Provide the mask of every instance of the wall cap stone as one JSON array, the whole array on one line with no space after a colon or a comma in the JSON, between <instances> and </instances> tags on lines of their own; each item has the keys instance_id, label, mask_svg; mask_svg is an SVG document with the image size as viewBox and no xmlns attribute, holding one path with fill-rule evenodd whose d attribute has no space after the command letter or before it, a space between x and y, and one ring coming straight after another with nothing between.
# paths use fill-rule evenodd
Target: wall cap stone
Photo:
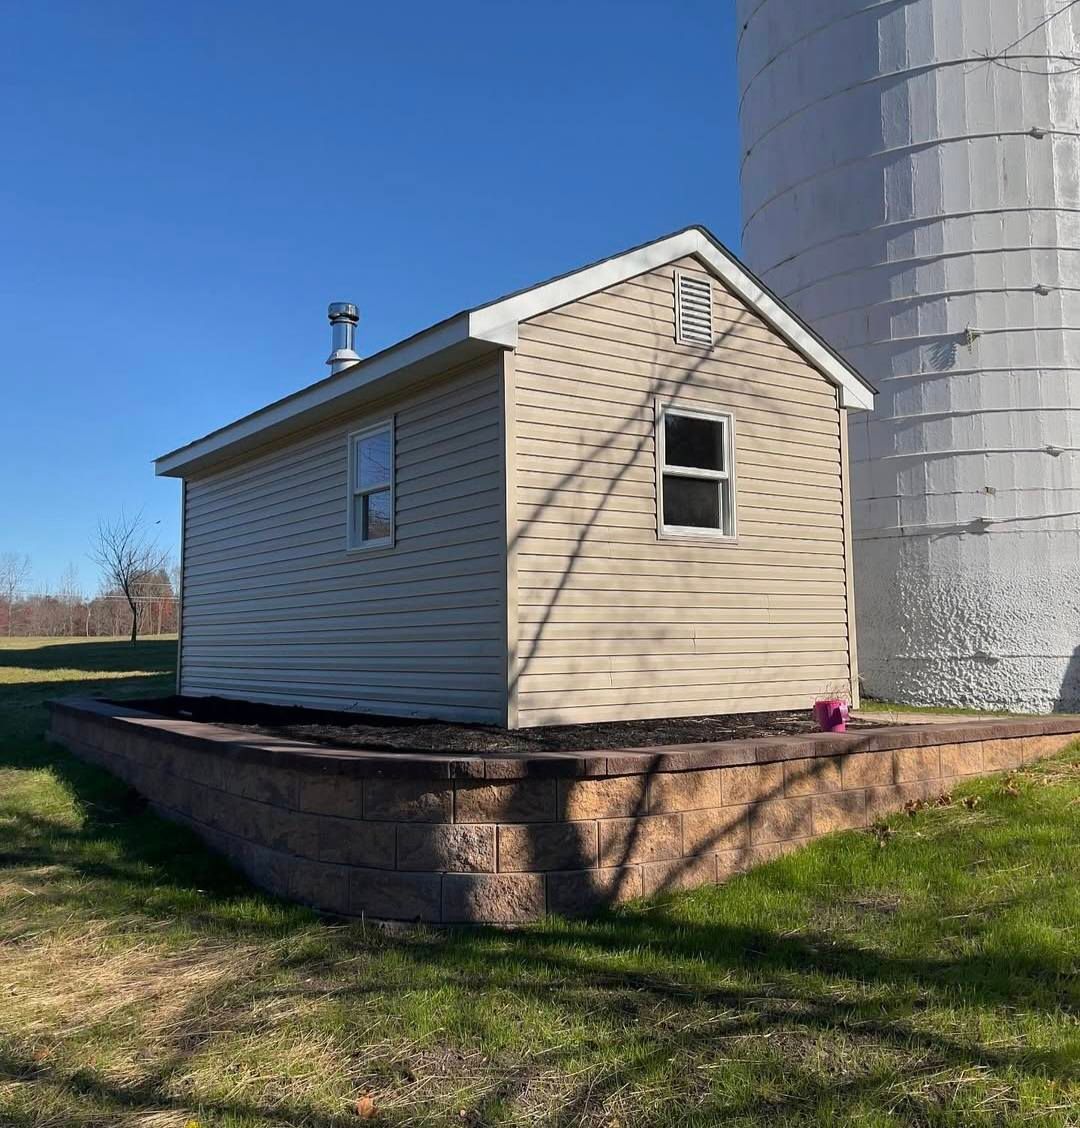
<instances>
[{"instance_id":1,"label":"wall cap stone","mask_svg":"<svg viewBox=\"0 0 1080 1128\"><path fill-rule=\"evenodd\" d=\"M213 724L162 717L131 706L89 697L68 697L47 702L50 713L89 718L122 731L150 728L155 739L219 755L231 761L353 777L414 777L430 779L458 779L577 778L664 773L949 744L1050 735L1080 734L1080 714L973 721L891 725L839 734L816 733L794 736L588 752L453 756L436 753L383 752L331 747L266 736L257 737Z\"/></svg>"}]
</instances>

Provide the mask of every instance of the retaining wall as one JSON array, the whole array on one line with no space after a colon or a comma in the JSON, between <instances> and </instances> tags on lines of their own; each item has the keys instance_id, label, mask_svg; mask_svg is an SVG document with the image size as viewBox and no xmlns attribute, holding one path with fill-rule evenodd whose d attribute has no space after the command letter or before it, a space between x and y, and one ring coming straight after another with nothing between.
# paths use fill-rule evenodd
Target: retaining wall
<instances>
[{"instance_id":1,"label":"retaining wall","mask_svg":"<svg viewBox=\"0 0 1080 1128\"><path fill-rule=\"evenodd\" d=\"M933 798L968 777L1009 769L1059 750L1080 735L1080 717L894 726L852 732L589 754L470 757L338 750L229 730L204 723L167 719L97 700L75 699L51 703L50 737L125 780L165 816L189 826L262 888L335 914L431 923L521 923L552 913L576 915L623 899L715 882L832 831L862 827L913 799Z\"/></svg>"}]
</instances>

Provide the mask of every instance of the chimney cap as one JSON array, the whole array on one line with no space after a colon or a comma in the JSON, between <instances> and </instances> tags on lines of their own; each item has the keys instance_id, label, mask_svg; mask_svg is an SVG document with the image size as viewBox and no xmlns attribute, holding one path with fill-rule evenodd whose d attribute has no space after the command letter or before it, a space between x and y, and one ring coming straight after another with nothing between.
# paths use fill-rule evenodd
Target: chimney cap
<instances>
[{"instance_id":1,"label":"chimney cap","mask_svg":"<svg viewBox=\"0 0 1080 1128\"><path fill-rule=\"evenodd\" d=\"M328 320L332 323L341 320L349 321L356 325L359 320L359 314L358 307L354 304L350 302L331 302L328 307Z\"/></svg>"}]
</instances>

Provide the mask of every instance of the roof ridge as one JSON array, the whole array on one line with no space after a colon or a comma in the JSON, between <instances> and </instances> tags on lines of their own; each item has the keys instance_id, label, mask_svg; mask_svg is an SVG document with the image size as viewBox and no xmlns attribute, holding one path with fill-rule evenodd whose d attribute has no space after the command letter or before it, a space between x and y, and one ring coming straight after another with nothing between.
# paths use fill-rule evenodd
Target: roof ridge
<instances>
[{"instance_id":1,"label":"roof ridge","mask_svg":"<svg viewBox=\"0 0 1080 1128\"><path fill-rule=\"evenodd\" d=\"M706 227L695 223L474 307L467 308L343 369L240 418L156 459L156 473L174 477L261 445L280 434L318 422L344 410L352 402L370 398L370 389L391 377L420 379L476 358L494 348L515 348L520 322L687 256L696 257L840 391L841 407L868 410L876 390L831 346L755 275Z\"/></svg>"}]
</instances>

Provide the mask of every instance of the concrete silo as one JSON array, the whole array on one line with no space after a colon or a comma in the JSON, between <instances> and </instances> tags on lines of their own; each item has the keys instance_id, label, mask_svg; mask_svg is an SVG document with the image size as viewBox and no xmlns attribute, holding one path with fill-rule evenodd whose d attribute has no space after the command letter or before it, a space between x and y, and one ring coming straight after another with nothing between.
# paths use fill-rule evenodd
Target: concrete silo
<instances>
[{"instance_id":1,"label":"concrete silo","mask_svg":"<svg viewBox=\"0 0 1080 1128\"><path fill-rule=\"evenodd\" d=\"M859 649L864 684L875 695L908 701L1022 709L1080 708L1080 69L1080 2L1046 0L737 0L744 256L753 269L881 389L874 415L853 418L851 438Z\"/></svg>"}]
</instances>

